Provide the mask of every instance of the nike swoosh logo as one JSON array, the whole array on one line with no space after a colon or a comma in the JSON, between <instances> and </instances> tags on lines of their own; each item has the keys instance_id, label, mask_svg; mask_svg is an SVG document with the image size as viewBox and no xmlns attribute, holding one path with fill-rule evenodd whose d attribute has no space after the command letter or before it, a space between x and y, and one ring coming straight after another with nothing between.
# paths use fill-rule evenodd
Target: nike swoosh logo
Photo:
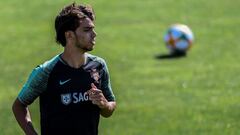
<instances>
[{"instance_id":1,"label":"nike swoosh logo","mask_svg":"<svg viewBox=\"0 0 240 135\"><path fill-rule=\"evenodd\" d=\"M63 85L71 80L72 79L68 79L64 81L60 80L59 83L61 85Z\"/></svg>"}]
</instances>

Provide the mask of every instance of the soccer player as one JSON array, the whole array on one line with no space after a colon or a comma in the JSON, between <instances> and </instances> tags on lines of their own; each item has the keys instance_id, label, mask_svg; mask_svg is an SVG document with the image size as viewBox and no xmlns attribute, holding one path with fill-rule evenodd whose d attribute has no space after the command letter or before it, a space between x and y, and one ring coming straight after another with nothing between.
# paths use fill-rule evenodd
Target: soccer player
<instances>
[{"instance_id":1,"label":"soccer player","mask_svg":"<svg viewBox=\"0 0 240 135\"><path fill-rule=\"evenodd\" d=\"M34 69L13 104L13 112L17 121L23 130L28 135L36 135L37 133L32 123L28 106L39 96L40 110L41 135L97 135L100 115L104 117L110 117L114 111L116 106L115 97L111 88L109 75L107 66L105 62L102 58L86 53L94 49L96 34L94 27L95 14L90 6L77 5L74 3L63 8L55 19L56 41L63 46L64 50L63 53L59 54L50 60L39 66Z\"/></svg>"}]
</instances>

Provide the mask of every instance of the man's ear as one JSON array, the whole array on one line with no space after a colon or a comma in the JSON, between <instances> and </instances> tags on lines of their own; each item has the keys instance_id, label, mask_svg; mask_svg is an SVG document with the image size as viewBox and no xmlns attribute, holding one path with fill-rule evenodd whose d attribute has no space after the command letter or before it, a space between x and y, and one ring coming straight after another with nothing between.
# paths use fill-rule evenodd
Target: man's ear
<instances>
[{"instance_id":1,"label":"man's ear","mask_svg":"<svg viewBox=\"0 0 240 135\"><path fill-rule=\"evenodd\" d=\"M68 39L72 39L74 37L74 33L71 31L66 31L65 34L65 38Z\"/></svg>"}]
</instances>

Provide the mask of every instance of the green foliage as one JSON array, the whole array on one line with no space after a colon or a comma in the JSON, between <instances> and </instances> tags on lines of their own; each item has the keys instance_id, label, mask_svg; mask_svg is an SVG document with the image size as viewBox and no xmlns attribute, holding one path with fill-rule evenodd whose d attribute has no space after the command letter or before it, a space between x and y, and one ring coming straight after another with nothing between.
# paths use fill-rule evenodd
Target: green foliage
<instances>
[{"instance_id":1,"label":"green foliage","mask_svg":"<svg viewBox=\"0 0 240 135\"><path fill-rule=\"evenodd\" d=\"M97 18L96 22L97 40L96 48L92 53L100 56L106 59L111 75L112 84L118 103L117 109L112 117L108 119L102 118L99 131L101 135L174 135L235 135L240 134L239 114L240 79L239 49L240 21L239 12L240 0L196 0L150 0L146 1L132 0L112 0L90 1L84 0L83 2L93 5ZM54 19L58 11L70 1L65 0L52 1L42 0L22 1L16 0L9 0L1 3L0 22L1 35L0 40L0 65L1 69L0 86L0 133L4 135L14 135L23 133L14 118L11 111L11 105L32 69L39 64L49 59L62 51L61 47L56 45L54 37ZM168 53L162 40L167 27L174 23L184 23L192 28L196 39L193 47L189 52L187 57L174 59L156 59L155 56ZM31 106L32 117L35 126L39 131L39 114L38 101Z\"/></svg>"}]
</instances>

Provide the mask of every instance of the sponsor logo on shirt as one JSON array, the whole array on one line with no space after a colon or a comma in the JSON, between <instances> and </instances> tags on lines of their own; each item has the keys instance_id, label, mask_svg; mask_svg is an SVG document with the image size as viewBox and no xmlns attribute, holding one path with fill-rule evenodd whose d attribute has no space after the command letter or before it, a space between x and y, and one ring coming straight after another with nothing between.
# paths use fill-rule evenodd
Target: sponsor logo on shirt
<instances>
[{"instance_id":1,"label":"sponsor logo on shirt","mask_svg":"<svg viewBox=\"0 0 240 135\"><path fill-rule=\"evenodd\" d=\"M66 105L70 104L72 100L71 95L72 94L68 93L66 94L61 94L61 100L64 105Z\"/></svg>"},{"instance_id":2,"label":"sponsor logo on shirt","mask_svg":"<svg viewBox=\"0 0 240 135\"><path fill-rule=\"evenodd\" d=\"M68 79L63 81L61 80L60 79L59 84L62 85L63 85L70 81L72 79Z\"/></svg>"},{"instance_id":3,"label":"sponsor logo on shirt","mask_svg":"<svg viewBox=\"0 0 240 135\"><path fill-rule=\"evenodd\" d=\"M70 103L74 103L74 104L82 102L88 101L89 99L87 92L81 93L83 92L75 92L73 93L61 94L61 102L65 105L69 105Z\"/></svg>"}]
</instances>

